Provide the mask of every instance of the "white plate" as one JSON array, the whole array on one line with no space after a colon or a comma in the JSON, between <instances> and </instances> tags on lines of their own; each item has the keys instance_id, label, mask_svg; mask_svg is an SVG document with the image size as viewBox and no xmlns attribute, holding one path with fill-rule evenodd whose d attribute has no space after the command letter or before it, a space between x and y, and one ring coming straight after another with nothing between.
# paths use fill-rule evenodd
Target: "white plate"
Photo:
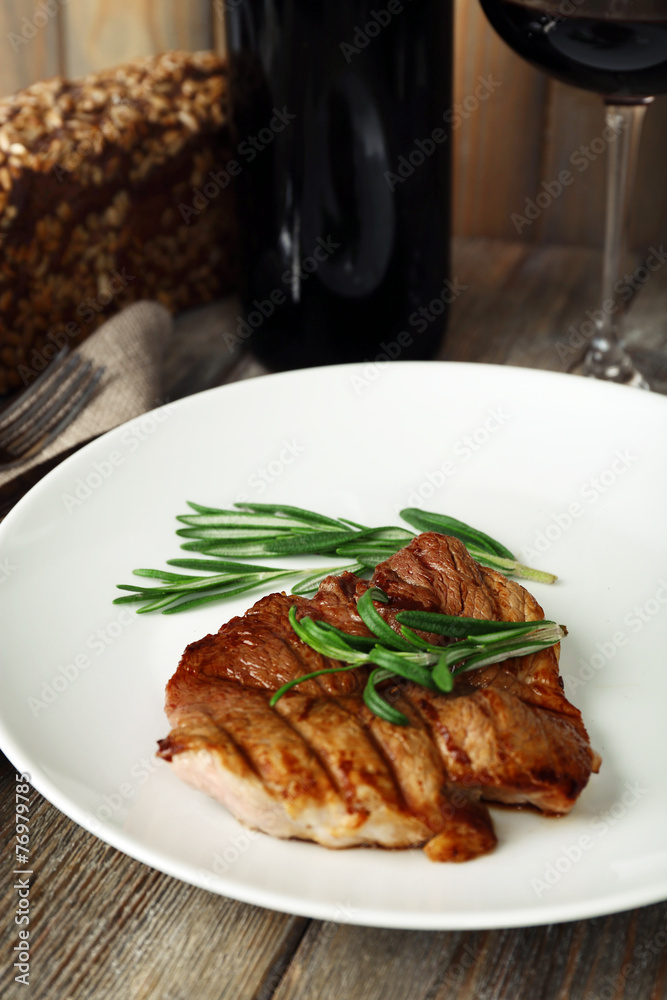
<instances>
[{"instance_id":1,"label":"white plate","mask_svg":"<svg viewBox=\"0 0 667 1000\"><path fill-rule=\"evenodd\" d=\"M536 924L591 917L667 898L667 530L667 401L662 397L563 375L491 366L436 363L394 363L317 369L259 378L193 396L124 425L75 454L38 484L0 525L0 745L19 770L29 770L34 786L71 818L123 852L180 879L249 903L318 918L404 928L479 928ZM185 646L251 605L259 594L175 616L141 615L110 602L136 566L161 567L179 551L173 529L187 499L222 507L243 498L296 504L370 524L399 523L397 511L408 504L449 513L496 535L530 563L560 574L556 586L532 585L548 616L570 626L561 661L568 695L581 709L603 764L568 817L550 820L534 813L493 810L499 844L494 854L463 865L434 865L418 850L396 852L362 849L332 852L312 844L280 841L244 830L218 805L180 783L154 756L155 742L169 731L162 709L163 689Z\"/></svg>"}]
</instances>

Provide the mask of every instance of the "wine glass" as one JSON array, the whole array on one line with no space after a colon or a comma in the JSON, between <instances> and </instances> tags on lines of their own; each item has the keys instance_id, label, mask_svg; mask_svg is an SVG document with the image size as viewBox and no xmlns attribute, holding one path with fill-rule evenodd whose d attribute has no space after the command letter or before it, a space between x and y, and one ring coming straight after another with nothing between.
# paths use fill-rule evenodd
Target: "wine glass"
<instances>
[{"instance_id":1,"label":"wine glass","mask_svg":"<svg viewBox=\"0 0 667 1000\"><path fill-rule=\"evenodd\" d=\"M582 366L584 374L643 388L658 388L650 373L665 368L665 357L658 352L641 351L641 372L622 344L622 325L625 300L619 294L627 251L630 197L632 192L642 123L647 107L657 94L667 92L667 2L663 0L479 0L487 18L502 38L522 57L563 82L600 93L606 108L606 125L618 137L607 146L607 195L603 261L601 304L595 330Z\"/></svg>"}]
</instances>

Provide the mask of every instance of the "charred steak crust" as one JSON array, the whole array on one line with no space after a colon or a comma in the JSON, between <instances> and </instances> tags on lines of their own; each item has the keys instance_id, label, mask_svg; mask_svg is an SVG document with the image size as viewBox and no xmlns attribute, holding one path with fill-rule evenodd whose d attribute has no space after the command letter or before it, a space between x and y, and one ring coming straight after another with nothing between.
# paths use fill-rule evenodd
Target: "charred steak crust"
<instances>
[{"instance_id":1,"label":"charred steak crust","mask_svg":"<svg viewBox=\"0 0 667 1000\"><path fill-rule=\"evenodd\" d=\"M370 585L382 587L390 602L377 608L392 625L398 610L415 609L511 621L543 619L543 609L523 587L476 563L459 540L427 532L377 567L370 584L348 573L326 578L312 600L277 592L261 599L249 611L187 647L167 688L165 709L172 729L157 751L183 780L217 799L241 822L276 836L308 839L332 848L371 845L393 848L422 846L431 860L465 861L494 849L496 839L485 801L534 806L547 813L567 813L601 761L591 748L579 711L566 700L558 668L558 647L468 673L446 697L401 680L383 692L412 720L409 727L397 727L375 716L362 701L367 669L329 674L303 682L271 707L271 693L288 681L332 664L298 639L288 623L289 608L358 635L369 634L356 609L356 601Z\"/></svg>"}]
</instances>

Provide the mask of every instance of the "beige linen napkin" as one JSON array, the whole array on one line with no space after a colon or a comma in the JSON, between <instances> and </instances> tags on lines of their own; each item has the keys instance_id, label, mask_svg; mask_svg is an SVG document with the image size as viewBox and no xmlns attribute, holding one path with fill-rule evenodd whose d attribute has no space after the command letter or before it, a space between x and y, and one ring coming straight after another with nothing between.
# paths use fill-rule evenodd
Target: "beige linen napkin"
<instances>
[{"instance_id":1,"label":"beige linen napkin","mask_svg":"<svg viewBox=\"0 0 667 1000\"><path fill-rule=\"evenodd\" d=\"M65 455L75 447L166 401L160 398L162 361L165 347L172 331L172 319L167 309L158 303L143 301L130 306L105 323L76 349L77 353L106 369L93 398L68 428L42 452L15 468L0 473L0 488L7 486L12 480L27 479L26 473L33 471L33 483L42 464L45 472L53 466L59 455Z\"/></svg>"}]
</instances>

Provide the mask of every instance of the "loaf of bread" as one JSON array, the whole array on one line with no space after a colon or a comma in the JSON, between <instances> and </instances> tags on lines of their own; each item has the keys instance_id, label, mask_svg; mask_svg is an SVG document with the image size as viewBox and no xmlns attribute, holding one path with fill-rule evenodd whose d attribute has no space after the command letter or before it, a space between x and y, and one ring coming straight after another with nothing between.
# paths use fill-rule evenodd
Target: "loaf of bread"
<instances>
[{"instance_id":1,"label":"loaf of bread","mask_svg":"<svg viewBox=\"0 0 667 1000\"><path fill-rule=\"evenodd\" d=\"M218 297L236 286L236 238L231 188L222 168L230 156L225 65L214 53L170 52L157 57L139 60L71 82L61 78L40 82L0 102L0 393L30 382L64 343L75 345L120 308L142 298L158 300L174 313Z\"/></svg>"}]
</instances>

